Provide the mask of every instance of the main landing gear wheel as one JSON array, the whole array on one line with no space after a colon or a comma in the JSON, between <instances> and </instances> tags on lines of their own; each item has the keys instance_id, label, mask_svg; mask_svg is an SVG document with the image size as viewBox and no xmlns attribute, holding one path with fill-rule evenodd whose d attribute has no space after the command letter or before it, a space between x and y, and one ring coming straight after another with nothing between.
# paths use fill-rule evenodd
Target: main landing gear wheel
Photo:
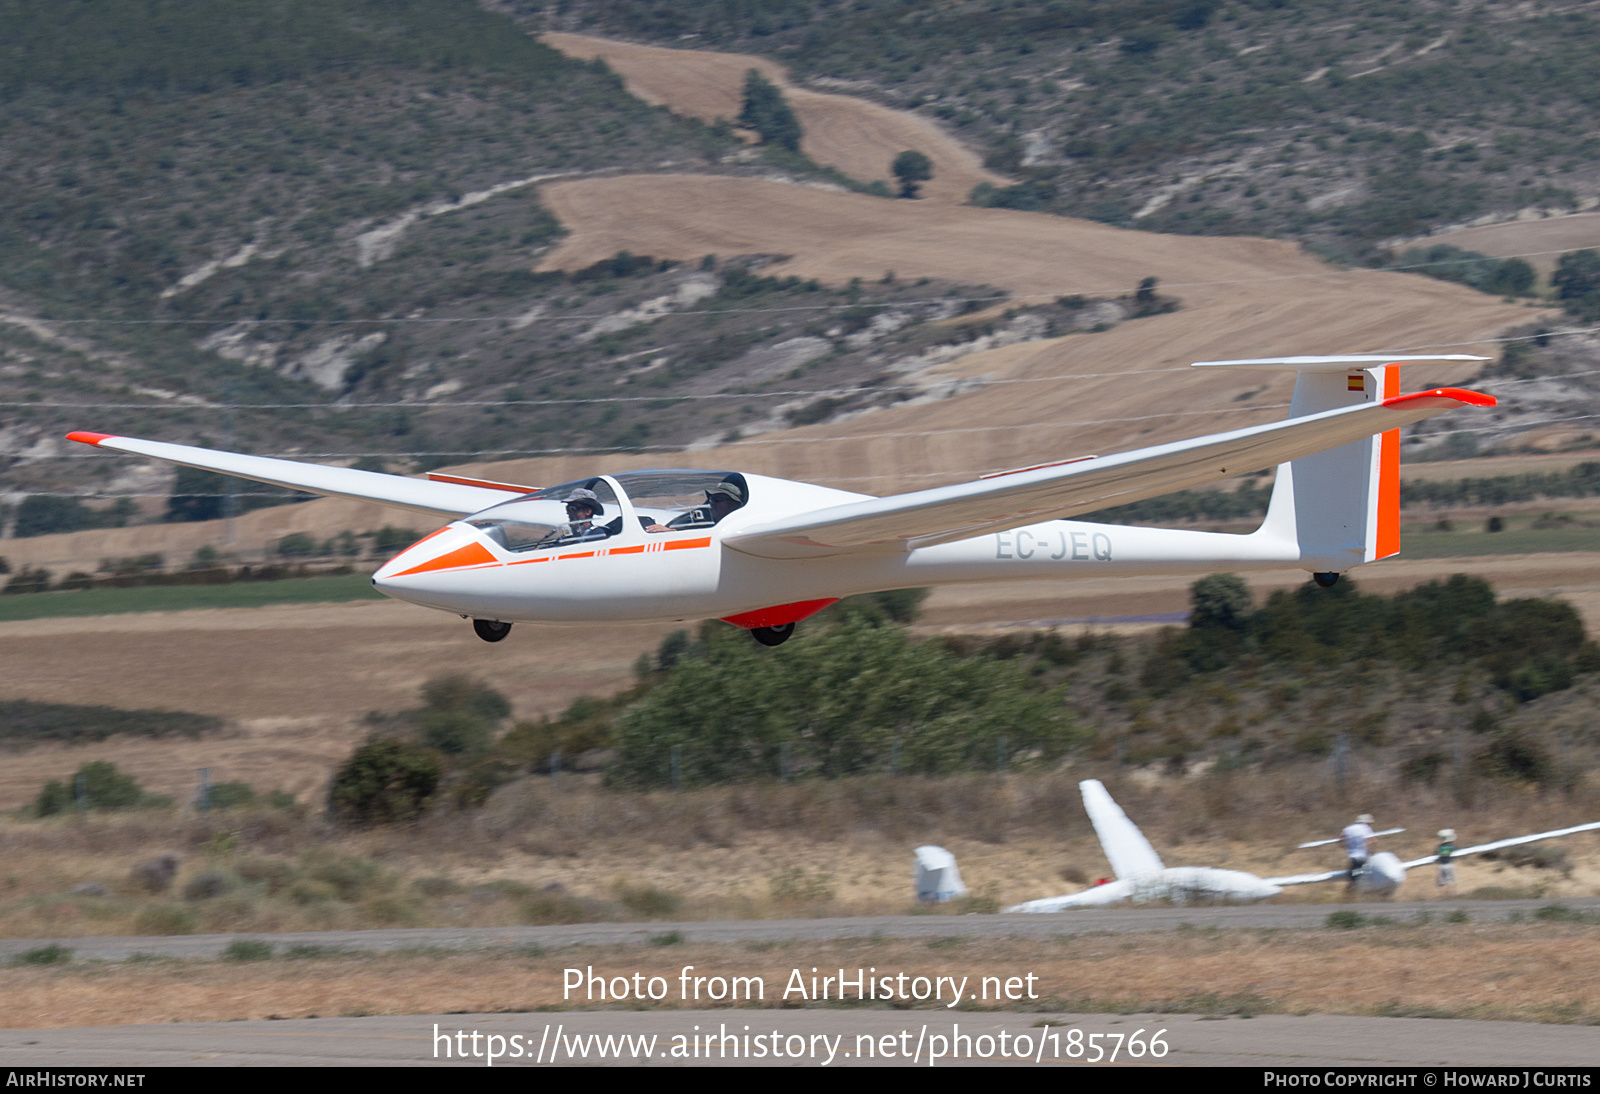
<instances>
[{"instance_id":1,"label":"main landing gear wheel","mask_svg":"<svg viewBox=\"0 0 1600 1094\"><path fill-rule=\"evenodd\" d=\"M1313 574L1313 580L1319 587L1326 588L1331 588L1338 582L1341 575L1335 572L1319 572Z\"/></svg>"},{"instance_id":2,"label":"main landing gear wheel","mask_svg":"<svg viewBox=\"0 0 1600 1094\"><path fill-rule=\"evenodd\" d=\"M751 628L749 632L756 641L765 646L774 647L780 645L789 639L795 631L795 623L791 622L782 625L770 627Z\"/></svg>"},{"instance_id":3,"label":"main landing gear wheel","mask_svg":"<svg viewBox=\"0 0 1600 1094\"><path fill-rule=\"evenodd\" d=\"M473 619L473 628L478 637L487 642L498 642L504 639L510 632L512 624L507 622L502 622L483 619Z\"/></svg>"}]
</instances>

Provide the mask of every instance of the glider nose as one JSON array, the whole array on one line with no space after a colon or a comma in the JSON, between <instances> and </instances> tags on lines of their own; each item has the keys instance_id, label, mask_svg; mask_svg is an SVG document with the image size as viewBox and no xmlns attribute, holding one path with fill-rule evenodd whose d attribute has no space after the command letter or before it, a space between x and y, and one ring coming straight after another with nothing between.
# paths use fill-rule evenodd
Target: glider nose
<instances>
[{"instance_id":1,"label":"glider nose","mask_svg":"<svg viewBox=\"0 0 1600 1094\"><path fill-rule=\"evenodd\" d=\"M380 568L373 576L373 584L381 591L388 592L415 588L419 583L416 578L437 573L494 563L498 561L485 545L474 529L460 525L450 525L435 532L407 548Z\"/></svg>"}]
</instances>

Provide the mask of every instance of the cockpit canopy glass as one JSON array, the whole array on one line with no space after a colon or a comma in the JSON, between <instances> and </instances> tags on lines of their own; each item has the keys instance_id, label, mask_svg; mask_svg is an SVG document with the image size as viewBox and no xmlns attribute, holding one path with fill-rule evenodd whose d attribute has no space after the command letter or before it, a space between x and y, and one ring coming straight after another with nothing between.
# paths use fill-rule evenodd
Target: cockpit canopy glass
<instances>
[{"instance_id":1,"label":"cockpit canopy glass","mask_svg":"<svg viewBox=\"0 0 1600 1094\"><path fill-rule=\"evenodd\" d=\"M713 526L728 511L742 507L749 499L748 485L743 475L736 472L675 469L627 471L615 476L647 529L653 527L680 530ZM708 497L716 491L731 499L732 506L724 505L721 516L708 505Z\"/></svg>"},{"instance_id":2,"label":"cockpit canopy glass","mask_svg":"<svg viewBox=\"0 0 1600 1094\"><path fill-rule=\"evenodd\" d=\"M618 534L622 530L620 505L609 483L601 478L589 478L560 484L499 504L471 518L468 522L507 550L520 551L599 540ZM577 497L587 501L587 494L593 494L593 503L600 508L590 519L585 519L580 507L569 507L568 500Z\"/></svg>"},{"instance_id":3,"label":"cockpit canopy glass","mask_svg":"<svg viewBox=\"0 0 1600 1094\"><path fill-rule=\"evenodd\" d=\"M623 533L621 505L608 480L596 477L558 484L499 504L472 517L467 521L508 551L523 551L606 539ZM624 472L614 477L634 507L640 526L646 531L680 531L714 526L721 518L748 502L748 485L743 475L736 472L673 469ZM601 510L586 520L580 506L590 493ZM714 505L709 502L714 495L720 500Z\"/></svg>"}]
</instances>

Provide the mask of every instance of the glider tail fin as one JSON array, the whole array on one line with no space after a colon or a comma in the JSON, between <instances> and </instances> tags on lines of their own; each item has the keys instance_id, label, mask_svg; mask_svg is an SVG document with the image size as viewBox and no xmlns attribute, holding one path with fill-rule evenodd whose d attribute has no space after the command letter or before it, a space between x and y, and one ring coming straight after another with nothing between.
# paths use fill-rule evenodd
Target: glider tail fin
<instances>
[{"instance_id":1,"label":"glider tail fin","mask_svg":"<svg viewBox=\"0 0 1600 1094\"><path fill-rule=\"evenodd\" d=\"M1399 519L1400 431L1393 430L1279 465L1262 535L1296 544L1301 567L1314 572L1339 572L1396 554L1400 548ZM1209 366L1268 369L1293 369L1297 374L1289 417L1293 418L1354 405L1388 400L1400 395L1400 365L1418 361L1480 362L1485 359L1464 354L1420 357L1305 357L1204 363Z\"/></svg>"}]
</instances>

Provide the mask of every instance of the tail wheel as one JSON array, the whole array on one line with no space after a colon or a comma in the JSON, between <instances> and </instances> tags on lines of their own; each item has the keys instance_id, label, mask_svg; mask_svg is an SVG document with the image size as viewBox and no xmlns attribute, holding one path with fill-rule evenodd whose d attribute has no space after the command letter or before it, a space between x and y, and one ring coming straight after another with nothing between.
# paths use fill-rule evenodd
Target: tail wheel
<instances>
[{"instance_id":1,"label":"tail wheel","mask_svg":"<svg viewBox=\"0 0 1600 1094\"><path fill-rule=\"evenodd\" d=\"M796 623L792 622L776 626L752 628L748 632L757 642L765 646L774 647L782 644L791 637L795 630Z\"/></svg>"},{"instance_id":2,"label":"tail wheel","mask_svg":"<svg viewBox=\"0 0 1600 1094\"><path fill-rule=\"evenodd\" d=\"M500 642L510 633L512 623L481 619L473 619L473 628L478 637L487 642Z\"/></svg>"}]
</instances>

